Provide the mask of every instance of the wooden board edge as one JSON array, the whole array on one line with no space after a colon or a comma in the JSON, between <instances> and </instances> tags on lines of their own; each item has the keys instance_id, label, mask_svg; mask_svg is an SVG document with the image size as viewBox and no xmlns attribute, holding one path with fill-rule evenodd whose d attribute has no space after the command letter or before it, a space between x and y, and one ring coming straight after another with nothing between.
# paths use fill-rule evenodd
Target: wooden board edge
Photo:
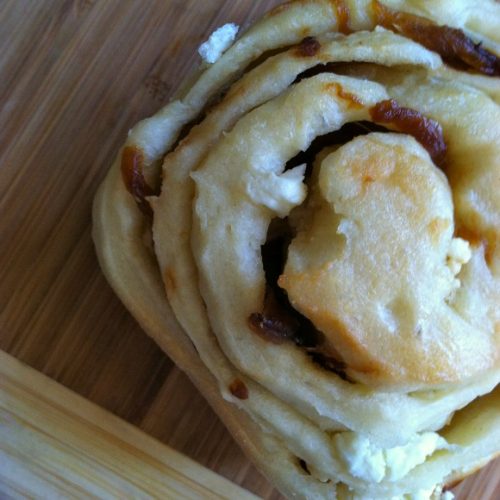
<instances>
[{"instance_id":1,"label":"wooden board edge","mask_svg":"<svg viewBox=\"0 0 500 500\"><path fill-rule=\"evenodd\" d=\"M223 498L256 499L254 495L153 438L138 429L0 350L0 472L0 492L9 497L18 498L42 497L101 498Z\"/></svg>"}]
</instances>

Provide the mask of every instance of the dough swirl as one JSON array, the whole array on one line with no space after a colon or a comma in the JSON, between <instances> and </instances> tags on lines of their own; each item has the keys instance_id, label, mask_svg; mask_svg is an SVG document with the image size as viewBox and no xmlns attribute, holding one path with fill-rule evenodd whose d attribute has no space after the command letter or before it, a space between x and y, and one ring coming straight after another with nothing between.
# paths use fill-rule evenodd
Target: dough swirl
<instances>
[{"instance_id":1,"label":"dough swirl","mask_svg":"<svg viewBox=\"0 0 500 500\"><path fill-rule=\"evenodd\" d=\"M307 498L438 498L443 486L466 475L499 453L500 431L500 245L500 119L498 65L500 6L494 2L483 3L490 16L478 17L474 2L364 1L301 0L282 4L249 29L217 62L204 70L195 84L152 117L135 126L99 192L94 205L94 236L101 264L112 286L143 327L195 382L252 459L286 495ZM202 119L178 141L181 130L200 115Z\"/></svg>"}]
</instances>

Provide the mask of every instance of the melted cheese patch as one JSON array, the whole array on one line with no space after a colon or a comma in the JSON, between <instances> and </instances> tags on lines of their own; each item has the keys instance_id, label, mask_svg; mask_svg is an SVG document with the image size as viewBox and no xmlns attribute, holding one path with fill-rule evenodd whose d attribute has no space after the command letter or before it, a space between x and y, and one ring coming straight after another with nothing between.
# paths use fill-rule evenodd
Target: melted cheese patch
<instances>
[{"instance_id":1,"label":"melted cheese patch","mask_svg":"<svg viewBox=\"0 0 500 500\"><path fill-rule=\"evenodd\" d=\"M375 133L355 139L328 156L322 163L317 182L305 208L307 222L290 245L286 266L278 284L286 290L293 306L313 322L326 338L324 348L340 355L353 378L371 385L407 386L458 381L478 370L491 346L491 338L473 330L446 303L460 285L456 275L471 256L468 242L453 237L454 217L451 191L445 176L433 163L426 151L411 136Z\"/></svg>"}]
</instances>

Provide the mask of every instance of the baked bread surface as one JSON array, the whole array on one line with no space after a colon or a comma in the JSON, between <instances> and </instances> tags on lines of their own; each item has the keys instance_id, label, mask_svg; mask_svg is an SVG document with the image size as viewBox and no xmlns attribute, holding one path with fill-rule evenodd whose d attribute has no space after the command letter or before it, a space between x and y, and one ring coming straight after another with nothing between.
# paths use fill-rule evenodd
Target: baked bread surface
<instances>
[{"instance_id":1,"label":"baked bread surface","mask_svg":"<svg viewBox=\"0 0 500 500\"><path fill-rule=\"evenodd\" d=\"M499 453L500 434L499 367L500 231L500 121L498 63L500 8L496 2L483 2L488 16L479 16L474 2L333 1L291 1L272 11L237 40L215 64L205 67L197 81L157 114L134 127L98 193L94 205L94 239L103 271L121 299L146 331L193 380L251 458L285 495L309 498L438 498L443 486L478 468ZM430 32L445 23L451 28L446 37L479 41L490 56L468 52L460 64L410 38L416 29ZM268 260L263 250L279 242L282 252ZM182 128L202 114L204 118L178 141Z\"/></svg>"}]
</instances>

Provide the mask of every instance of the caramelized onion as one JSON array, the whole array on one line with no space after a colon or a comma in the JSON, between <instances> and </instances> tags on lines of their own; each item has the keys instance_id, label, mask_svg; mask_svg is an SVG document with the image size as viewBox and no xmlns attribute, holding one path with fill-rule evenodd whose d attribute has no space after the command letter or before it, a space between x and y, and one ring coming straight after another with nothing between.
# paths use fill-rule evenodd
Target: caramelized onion
<instances>
[{"instance_id":1,"label":"caramelized onion","mask_svg":"<svg viewBox=\"0 0 500 500\"><path fill-rule=\"evenodd\" d=\"M297 54L302 57L312 57L316 55L321 48L321 44L316 38L312 37L305 37L297 47Z\"/></svg>"},{"instance_id":2,"label":"caramelized onion","mask_svg":"<svg viewBox=\"0 0 500 500\"><path fill-rule=\"evenodd\" d=\"M236 379L230 384L229 389L232 395L239 399L244 400L248 399L249 395L249 393L248 388L244 382L239 379Z\"/></svg>"},{"instance_id":3,"label":"caramelized onion","mask_svg":"<svg viewBox=\"0 0 500 500\"><path fill-rule=\"evenodd\" d=\"M146 197L158 194L147 184L143 173L144 157L143 153L139 148L127 146L123 149L121 161L121 171L123 180L127 190L134 198L140 210L147 216L152 217L153 213L150 205Z\"/></svg>"},{"instance_id":4,"label":"caramelized onion","mask_svg":"<svg viewBox=\"0 0 500 500\"><path fill-rule=\"evenodd\" d=\"M440 54L444 61L451 66L461 69L467 68L490 76L500 76L500 58L496 55L482 47L480 43L476 43L461 30L447 26L440 26L429 20L422 17L406 13L392 11L376 0L373 0L373 6L377 23L386 28L404 35L431 50Z\"/></svg>"},{"instance_id":5,"label":"caramelized onion","mask_svg":"<svg viewBox=\"0 0 500 500\"><path fill-rule=\"evenodd\" d=\"M447 147L444 139L441 125L436 121L425 116L416 110L399 106L396 100L392 99L379 102L369 110L373 120L379 123L391 123L400 131L413 136L427 151L437 166L443 167L444 165Z\"/></svg>"}]
</instances>

